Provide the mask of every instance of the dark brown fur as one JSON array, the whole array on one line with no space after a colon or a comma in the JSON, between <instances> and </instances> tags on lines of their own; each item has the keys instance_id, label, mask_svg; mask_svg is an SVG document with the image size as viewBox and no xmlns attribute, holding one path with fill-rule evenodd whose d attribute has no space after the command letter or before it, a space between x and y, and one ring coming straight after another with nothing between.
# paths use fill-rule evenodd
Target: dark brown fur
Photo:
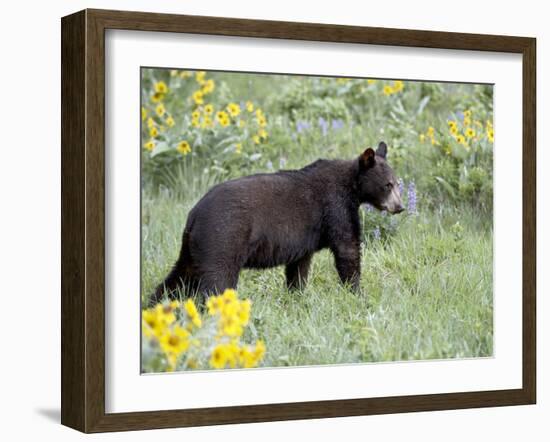
<instances>
[{"instance_id":1,"label":"dark brown fur","mask_svg":"<svg viewBox=\"0 0 550 442\"><path fill-rule=\"evenodd\" d=\"M259 174L228 181L213 187L190 212L183 234L180 255L171 272L151 297L151 304L158 302L166 291L172 297L177 288L184 286L187 292L196 291L205 294L218 293L227 288L236 288L240 270L244 268L264 269L285 264L288 288L301 288L306 282L313 253L328 247L333 253L337 270L342 282L348 284L355 290L359 289L360 266L360 235L359 206L366 202L384 210L389 187L397 185L391 168L385 162L386 148L382 142L376 153L370 148L356 160L319 160L299 170L281 171L271 174ZM402 210L400 203L392 211L396 213Z\"/></svg>"}]
</instances>

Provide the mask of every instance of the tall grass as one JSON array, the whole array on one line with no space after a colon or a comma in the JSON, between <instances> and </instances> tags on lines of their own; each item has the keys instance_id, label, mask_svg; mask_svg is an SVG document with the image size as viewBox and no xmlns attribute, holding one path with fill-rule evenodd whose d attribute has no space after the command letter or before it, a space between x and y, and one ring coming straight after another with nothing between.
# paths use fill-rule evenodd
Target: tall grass
<instances>
[{"instance_id":1,"label":"tall grass","mask_svg":"<svg viewBox=\"0 0 550 442\"><path fill-rule=\"evenodd\" d=\"M249 298L253 303L249 326L245 330L244 342L264 341L267 350L261 363L266 367L491 356L493 351L492 240L492 154L494 135L492 121L492 87L487 85L445 84L393 80L345 79L215 72L195 72L143 69L142 94L142 300L146 302L149 294L161 283L178 256L183 230L189 211L214 184L233 178L260 172L300 168L320 158L351 159L383 140L389 145L388 161L407 187L413 184L418 194L418 211L393 217L362 212L363 227L361 293L356 294L340 284L331 253L325 250L315 254L308 284L302 291L287 291L283 267L260 271L242 270L238 288L240 298ZM215 86L198 99L208 82Z\"/></svg>"},{"instance_id":2,"label":"tall grass","mask_svg":"<svg viewBox=\"0 0 550 442\"><path fill-rule=\"evenodd\" d=\"M308 285L303 291L287 292L282 267L263 271L242 271L239 284L239 295L253 301L252 316L247 338L264 340L268 349L264 362L265 366L290 366L418 359L479 357L492 355L492 236L490 223L477 212L465 206L426 211L420 210L418 215L406 215L400 222L395 235L379 241L366 236L362 248L361 295L355 294L339 283L330 252L322 251L315 255ZM164 277L175 260L179 251L181 234L189 211L215 180L195 163L172 177L171 187L154 188L145 186L142 197L142 297L143 301Z\"/></svg>"}]
</instances>

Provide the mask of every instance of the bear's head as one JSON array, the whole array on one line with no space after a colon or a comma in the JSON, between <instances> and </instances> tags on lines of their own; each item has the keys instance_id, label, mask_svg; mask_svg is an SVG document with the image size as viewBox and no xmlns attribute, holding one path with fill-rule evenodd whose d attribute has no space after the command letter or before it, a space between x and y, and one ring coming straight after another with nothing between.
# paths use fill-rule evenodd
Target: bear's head
<instances>
[{"instance_id":1,"label":"bear's head","mask_svg":"<svg viewBox=\"0 0 550 442\"><path fill-rule=\"evenodd\" d=\"M386 161L387 151L387 146L384 142L380 142L376 151L371 148L366 149L362 155L358 159L359 163L358 184L359 196L361 203L368 203L380 210L385 210L393 214L402 212L404 208L402 204L399 186L396 178L392 169Z\"/></svg>"}]
</instances>

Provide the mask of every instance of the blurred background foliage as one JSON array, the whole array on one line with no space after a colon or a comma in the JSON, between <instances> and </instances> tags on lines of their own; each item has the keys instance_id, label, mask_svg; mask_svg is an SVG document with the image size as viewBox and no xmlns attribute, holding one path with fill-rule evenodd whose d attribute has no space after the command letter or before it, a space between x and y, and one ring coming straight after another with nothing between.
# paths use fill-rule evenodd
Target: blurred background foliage
<instances>
[{"instance_id":1,"label":"blurred background foliage","mask_svg":"<svg viewBox=\"0 0 550 442\"><path fill-rule=\"evenodd\" d=\"M483 212L492 213L492 168L494 135L492 121L492 86L486 85L422 82L394 80L342 78L193 71L143 68L142 73L142 158L143 182L153 191L165 188L184 193L193 182L206 180L216 182L243 175L302 167L319 158L354 158L366 148L383 140L390 146L389 161L405 183L414 183L424 205L433 209L443 204L468 204Z\"/></svg>"}]
</instances>

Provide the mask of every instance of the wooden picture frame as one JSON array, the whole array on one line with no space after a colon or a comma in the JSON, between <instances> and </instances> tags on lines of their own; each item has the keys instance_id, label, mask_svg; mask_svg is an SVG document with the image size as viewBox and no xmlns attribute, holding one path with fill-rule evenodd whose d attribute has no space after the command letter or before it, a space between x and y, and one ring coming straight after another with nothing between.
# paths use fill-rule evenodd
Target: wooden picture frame
<instances>
[{"instance_id":1,"label":"wooden picture frame","mask_svg":"<svg viewBox=\"0 0 550 442\"><path fill-rule=\"evenodd\" d=\"M528 404L536 403L536 60L536 40L532 38L302 23L99 10L85 10L62 18L62 341L62 424L86 432L97 432L333 417ZM522 387L517 389L291 403L109 414L105 412L105 148L105 29L152 31L297 40L516 53L522 55L523 79L523 320Z\"/></svg>"}]
</instances>

